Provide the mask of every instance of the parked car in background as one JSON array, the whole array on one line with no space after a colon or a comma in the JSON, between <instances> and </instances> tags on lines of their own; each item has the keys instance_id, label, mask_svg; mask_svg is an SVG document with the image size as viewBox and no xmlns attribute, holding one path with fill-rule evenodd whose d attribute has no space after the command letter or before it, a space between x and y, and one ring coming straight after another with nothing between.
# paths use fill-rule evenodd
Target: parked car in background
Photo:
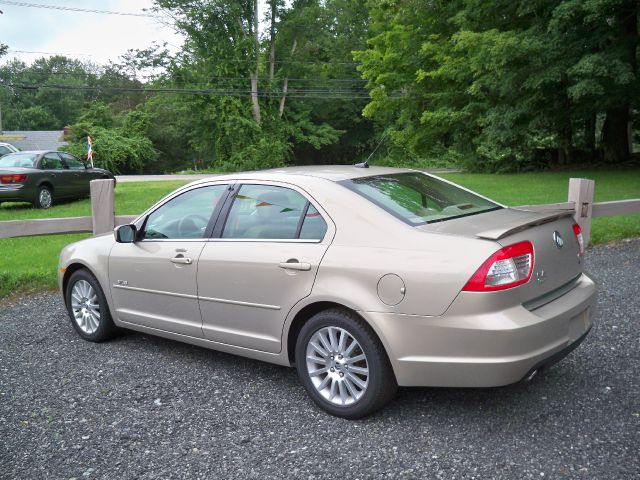
<instances>
[{"instance_id":1,"label":"parked car in background","mask_svg":"<svg viewBox=\"0 0 640 480\"><path fill-rule=\"evenodd\" d=\"M97 179L114 179L113 174L106 170L92 167L76 157L66 152L50 151L22 151L8 154L0 158L0 203L9 201L24 202L30 202L37 208L48 208L55 202L63 199L87 197L90 193L90 181Z\"/></svg>"},{"instance_id":2,"label":"parked car in background","mask_svg":"<svg viewBox=\"0 0 640 480\"><path fill-rule=\"evenodd\" d=\"M7 154L16 152L20 151L17 148L12 145L8 143L1 143L0 141L0 157L1 157Z\"/></svg>"},{"instance_id":3,"label":"parked car in background","mask_svg":"<svg viewBox=\"0 0 640 480\"><path fill-rule=\"evenodd\" d=\"M89 342L108 339L118 326L283 365L296 365L300 379L313 401L337 417L357 418L375 411L391 399L399 386L492 387L527 380L577 347L591 329L591 310L595 297L595 284L583 271L584 248L581 231L569 212L533 212L507 208L459 186L422 172L381 167L361 168L345 166L295 168L221 176L192 183L175 191L128 225L119 226L115 232L74 243L60 252L59 283L74 329Z\"/></svg>"}]
</instances>

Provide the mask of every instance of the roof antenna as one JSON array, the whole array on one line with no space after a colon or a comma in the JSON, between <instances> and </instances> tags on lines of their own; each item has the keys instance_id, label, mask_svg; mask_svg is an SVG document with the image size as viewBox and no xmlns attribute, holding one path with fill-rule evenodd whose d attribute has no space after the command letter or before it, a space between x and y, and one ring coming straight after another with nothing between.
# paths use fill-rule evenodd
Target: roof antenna
<instances>
[{"instance_id":1,"label":"roof antenna","mask_svg":"<svg viewBox=\"0 0 640 480\"><path fill-rule=\"evenodd\" d=\"M358 163L355 164L354 167L359 168L369 168L369 161L373 156L376 152L383 142L386 136L387 136L388 130L383 133L383 134L380 140L374 149L364 162Z\"/></svg>"}]
</instances>

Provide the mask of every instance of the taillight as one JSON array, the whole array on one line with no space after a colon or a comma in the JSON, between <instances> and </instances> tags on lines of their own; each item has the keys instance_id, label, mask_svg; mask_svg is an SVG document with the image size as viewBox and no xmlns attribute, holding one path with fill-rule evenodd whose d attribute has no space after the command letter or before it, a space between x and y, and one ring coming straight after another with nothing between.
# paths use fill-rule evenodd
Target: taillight
<instances>
[{"instance_id":1,"label":"taillight","mask_svg":"<svg viewBox=\"0 0 640 480\"><path fill-rule=\"evenodd\" d=\"M0 183L7 184L19 183L23 183L27 180L27 175L25 174L11 174L9 175L0 175Z\"/></svg>"},{"instance_id":2,"label":"taillight","mask_svg":"<svg viewBox=\"0 0 640 480\"><path fill-rule=\"evenodd\" d=\"M530 280L533 271L534 261L534 254L533 245L528 241L523 241L503 248L489 257L472 276L463 289L465 291L494 291L508 289L526 283Z\"/></svg>"},{"instance_id":3,"label":"taillight","mask_svg":"<svg viewBox=\"0 0 640 480\"><path fill-rule=\"evenodd\" d=\"M572 228L577 241L579 246L579 255L582 256L584 255L584 239L582 234L581 227L576 223L574 223Z\"/></svg>"}]
</instances>

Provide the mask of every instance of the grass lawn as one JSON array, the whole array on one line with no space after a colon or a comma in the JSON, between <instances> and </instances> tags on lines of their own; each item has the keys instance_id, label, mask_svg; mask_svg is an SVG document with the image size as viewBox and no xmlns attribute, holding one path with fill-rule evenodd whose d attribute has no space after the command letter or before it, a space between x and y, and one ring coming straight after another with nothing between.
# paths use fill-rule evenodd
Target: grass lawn
<instances>
[{"instance_id":1,"label":"grass lawn","mask_svg":"<svg viewBox=\"0 0 640 480\"><path fill-rule=\"evenodd\" d=\"M56 271L59 252L65 245L89 236L91 234L72 234L70 235L51 235L47 236L0 239L0 299L8 296L13 293L21 294L38 290L56 288ZM120 183L116 188L115 200L116 214L121 215L137 215L167 194L188 182L182 181L160 181L152 182ZM29 204L9 203L0 205L0 221L42 218L54 218L84 216L91 216L91 205L89 199L55 205L46 210L33 209Z\"/></svg>"},{"instance_id":2,"label":"grass lawn","mask_svg":"<svg viewBox=\"0 0 640 480\"><path fill-rule=\"evenodd\" d=\"M116 215L135 215L141 213L157 201L180 186L185 185L189 181L156 181L152 182L124 182L117 185L115 194ZM34 209L31 205L24 203L8 203L0 205L0 221L45 218L91 216L91 203L89 198L83 200L66 202L61 204L55 204L50 209L44 210Z\"/></svg>"},{"instance_id":3,"label":"grass lawn","mask_svg":"<svg viewBox=\"0 0 640 480\"><path fill-rule=\"evenodd\" d=\"M640 198L640 169L612 171L601 170L589 171L551 172L495 175L458 173L440 174L442 177L478 192L501 203L511 206L567 202L569 178L586 178L595 180L595 202L601 202L636 198ZM627 238L640 236L640 214L622 216L593 218L590 244L597 244Z\"/></svg>"},{"instance_id":4,"label":"grass lawn","mask_svg":"<svg viewBox=\"0 0 640 480\"><path fill-rule=\"evenodd\" d=\"M590 178L596 181L596 201L603 201L640 198L640 169L619 171L579 171L492 175L459 173L441 174L441 176L510 206L562 202L567 200L568 180L572 177ZM14 293L21 294L25 292L56 288L56 270L58 254L64 245L88 236L88 234L67 235L0 239L0 299ZM116 187L116 214L121 215L137 215L168 193L187 182L181 181L161 181L156 182L122 183ZM91 215L91 202L87 199L53 206L50 210L36 210L25 204L3 204L0 208L0 221L39 218L53 218ZM617 217L606 217L594 219L591 239L594 244L630 237L640 236L640 214Z\"/></svg>"}]
</instances>

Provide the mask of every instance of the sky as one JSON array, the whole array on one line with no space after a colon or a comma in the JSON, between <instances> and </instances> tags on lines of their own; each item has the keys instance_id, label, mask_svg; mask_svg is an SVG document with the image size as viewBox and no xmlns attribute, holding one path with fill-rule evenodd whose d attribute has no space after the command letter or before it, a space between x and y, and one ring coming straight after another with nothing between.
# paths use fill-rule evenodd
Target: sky
<instances>
[{"instance_id":1,"label":"sky","mask_svg":"<svg viewBox=\"0 0 640 480\"><path fill-rule=\"evenodd\" d=\"M129 49L141 49L149 47L155 42L159 44L168 43L170 50L176 51L182 45L182 37L169 26L163 25L158 19L152 18L66 11L9 5L0 1L0 10L4 12L0 17L0 42L9 45L9 54L1 59L5 61L16 57L28 63L45 55L34 53L19 53L14 51L28 51L61 53L76 58L99 64L108 64L110 60L115 61ZM29 0L25 3L53 5L80 8L139 13L152 7L153 0Z\"/></svg>"}]
</instances>

